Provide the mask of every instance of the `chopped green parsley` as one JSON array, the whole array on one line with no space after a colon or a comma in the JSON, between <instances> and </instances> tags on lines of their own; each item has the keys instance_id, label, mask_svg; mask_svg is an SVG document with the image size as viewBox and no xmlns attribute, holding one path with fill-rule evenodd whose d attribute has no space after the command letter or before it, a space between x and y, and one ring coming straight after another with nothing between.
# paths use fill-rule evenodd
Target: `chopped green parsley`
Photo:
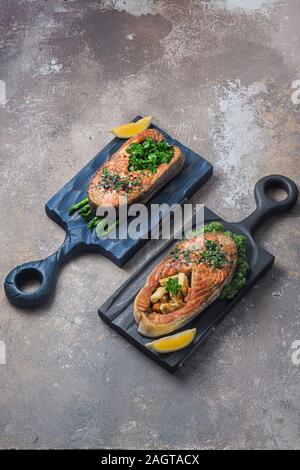
<instances>
[{"instance_id":1,"label":"chopped green parsley","mask_svg":"<svg viewBox=\"0 0 300 470\"><path fill-rule=\"evenodd\" d=\"M237 266L232 278L231 282L221 290L220 299L230 299L234 297L238 291L244 287L246 283L246 278L249 271L249 265L247 260L246 245L246 237L242 235L237 235L229 231L225 231L223 225L219 222L212 222L204 227L204 232L222 232L227 235L231 237L235 242L237 247Z\"/></svg>"},{"instance_id":2,"label":"chopped green parsley","mask_svg":"<svg viewBox=\"0 0 300 470\"><path fill-rule=\"evenodd\" d=\"M226 264L228 263L228 259L225 253L221 251L221 249L219 245L214 242L210 240L206 240L205 243L205 247L206 249L201 253L201 257L200 262L205 262L207 263L214 268L221 268Z\"/></svg>"},{"instance_id":3,"label":"chopped green parsley","mask_svg":"<svg viewBox=\"0 0 300 470\"><path fill-rule=\"evenodd\" d=\"M165 141L157 142L150 138L147 138L142 144L136 143L130 144L126 151L129 156L129 163L128 170L132 172L133 171L144 170L149 170L153 173L156 173L158 166L164 163L169 163L174 154L174 149Z\"/></svg>"},{"instance_id":4,"label":"chopped green parsley","mask_svg":"<svg viewBox=\"0 0 300 470\"><path fill-rule=\"evenodd\" d=\"M164 287L165 287L168 292L169 292L171 296L176 296L182 286L179 284L178 279L179 278L169 278L166 282Z\"/></svg>"}]
</instances>

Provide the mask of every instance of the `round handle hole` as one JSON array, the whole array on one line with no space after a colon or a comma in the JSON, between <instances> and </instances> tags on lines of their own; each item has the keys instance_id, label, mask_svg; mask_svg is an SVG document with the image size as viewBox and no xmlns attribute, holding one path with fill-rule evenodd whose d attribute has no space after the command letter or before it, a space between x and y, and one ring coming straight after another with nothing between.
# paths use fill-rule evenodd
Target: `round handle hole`
<instances>
[{"instance_id":1,"label":"round handle hole","mask_svg":"<svg viewBox=\"0 0 300 470\"><path fill-rule=\"evenodd\" d=\"M281 202L287 199L288 195L286 191L286 190L281 187L277 187L273 186L269 188L268 188L266 192L268 198L272 200L277 202Z\"/></svg>"},{"instance_id":2,"label":"round handle hole","mask_svg":"<svg viewBox=\"0 0 300 470\"><path fill-rule=\"evenodd\" d=\"M21 270L19 273L17 273L15 280L16 287L23 292L34 292L38 290L41 286L43 281L43 277L42 273L38 270L34 268L29 268Z\"/></svg>"}]
</instances>

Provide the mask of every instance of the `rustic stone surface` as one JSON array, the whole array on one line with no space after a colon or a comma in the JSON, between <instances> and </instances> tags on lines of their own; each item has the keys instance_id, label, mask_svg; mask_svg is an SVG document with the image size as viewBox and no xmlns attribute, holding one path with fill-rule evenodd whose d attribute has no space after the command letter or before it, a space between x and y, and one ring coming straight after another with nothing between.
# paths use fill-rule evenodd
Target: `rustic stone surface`
<instances>
[{"instance_id":1,"label":"rustic stone surface","mask_svg":"<svg viewBox=\"0 0 300 470\"><path fill-rule=\"evenodd\" d=\"M44 213L44 203L110 139L106 129L130 119L137 114L153 115L156 123L211 161L215 167L214 177L193 197L193 202L202 202L225 218L237 221L254 209L253 186L259 177L272 173L282 173L300 183L299 155L300 105L292 102L293 82L300 79L299 0L247 1L235 0L189 1L106 0L97 2L50 0L12 0L0 9L0 79L6 83L6 104L0 105L1 179L1 270L2 282L11 268L23 262L47 256L63 242L64 234ZM258 232L257 239L276 256L276 264L176 375L170 375L146 358L99 320L96 309L143 260L157 249L159 242L150 243L122 270L97 254L82 255L65 266L61 272L55 297L47 306L33 311L17 310L9 304L1 290L0 339L6 346L6 365L0 365L0 447L37 448L107 447L148 448L299 448L299 368L291 360L293 341L300 339L299 272L299 204L291 214L273 219Z\"/></svg>"}]
</instances>

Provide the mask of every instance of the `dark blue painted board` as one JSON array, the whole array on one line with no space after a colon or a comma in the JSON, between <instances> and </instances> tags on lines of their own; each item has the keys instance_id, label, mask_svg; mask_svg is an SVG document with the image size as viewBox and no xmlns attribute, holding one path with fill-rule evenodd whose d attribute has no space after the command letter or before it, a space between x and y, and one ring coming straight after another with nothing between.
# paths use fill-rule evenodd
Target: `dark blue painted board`
<instances>
[{"instance_id":1,"label":"dark blue painted board","mask_svg":"<svg viewBox=\"0 0 300 470\"><path fill-rule=\"evenodd\" d=\"M99 309L99 314L101 318L137 348L167 370L173 373L203 341L216 325L221 322L230 311L258 280L272 265L275 257L253 240L253 234L256 228L265 221L268 216L290 210L296 203L298 196L298 189L294 182L280 175L272 175L263 178L256 184L254 193L257 206L256 210L240 223L229 223L223 220L209 209L205 208L204 215L205 223L217 220L221 221L226 229L246 237L247 249L247 256L250 266L250 270L245 287L232 299L228 300L217 299L187 325L178 331L196 327L197 333L193 343L186 348L169 354L160 354L148 349L143 345L152 340L139 334L133 315L133 305L136 295L145 283L148 276L153 269L170 251L176 240L170 240L118 289ZM272 187L279 187L287 191L288 197L282 201L271 200L267 195L267 190Z\"/></svg>"},{"instance_id":2,"label":"dark blue painted board","mask_svg":"<svg viewBox=\"0 0 300 470\"><path fill-rule=\"evenodd\" d=\"M66 230L66 239L58 251L46 259L27 263L17 267L10 272L5 281L5 291L10 301L16 305L23 307L30 307L38 305L46 301L55 287L58 266L65 260L78 252L87 251L96 251L107 257L119 266L124 265L142 246L148 240L144 237L138 239L114 240L107 238L98 239L95 229L88 229L86 222L80 215L76 214L70 216L67 210L70 206L86 197L86 192L91 179L100 166L116 152L123 144L125 140L115 138L88 163L85 167L49 200L45 207L48 216ZM154 203L159 204L166 203L170 204L177 203L182 203L201 187L206 180L211 176L213 168L210 163L154 125L150 127L158 129L164 136L169 144L178 146L186 156L185 164L180 174L167 184L148 204ZM20 289L20 285L24 279L34 277L41 281L41 287L34 292L24 292ZM133 121L140 119L138 115ZM155 228L150 226L149 231Z\"/></svg>"},{"instance_id":3,"label":"dark blue painted board","mask_svg":"<svg viewBox=\"0 0 300 470\"><path fill-rule=\"evenodd\" d=\"M100 252L109 258L119 266L124 265L138 250L147 240L141 238L137 239L115 240L110 240L109 238L99 239L95 230L89 230L83 218L79 215L68 216L68 207L86 197L86 190L91 179L99 167L108 159L124 144L124 140L115 138L100 152L68 183L46 204L46 210L47 214L67 231L72 232L76 232L76 238L80 237L86 245L92 249ZM160 204L165 203L171 204L176 203L181 203L190 198L193 193L197 191L212 174L213 168L210 163L188 148L154 125L150 126L160 131L164 136L169 144L178 146L185 155L185 164L180 174L167 184L151 201L148 205L152 203ZM139 120L139 116L133 120ZM153 228L149 226L149 231Z\"/></svg>"}]
</instances>

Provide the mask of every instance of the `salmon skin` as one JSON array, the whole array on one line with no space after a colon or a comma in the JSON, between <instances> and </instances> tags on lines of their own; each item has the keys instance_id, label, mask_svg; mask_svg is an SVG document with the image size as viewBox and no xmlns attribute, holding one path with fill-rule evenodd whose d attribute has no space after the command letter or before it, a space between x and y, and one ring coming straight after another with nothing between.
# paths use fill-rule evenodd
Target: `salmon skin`
<instances>
[{"instance_id":1,"label":"salmon skin","mask_svg":"<svg viewBox=\"0 0 300 470\"><path fill-rule=\"evenodd\" d=\"M134 316L138 326L138 331L143 335L149 337L155 337L167 334L176 330L183 326L199 314L218 297L221 291L231 280L237 265L237 248L234 240L227 234L219 232L206 232L200 236L178 242L168 256L157 265L148 277L146 283L135 298L134 307ZM189 281L185 297L181 304L173 311L166 313L155 311L151 301L153 294L159 292L158 287L162 285L162 280L179 274ZM208 245L213 248L223 262L215 267L206 256Z\"/></svg>"},{"instance_id":2,"label":"salmon skin","mask_svg":"<svg viewBox=\"0 0 300 470\"><path fill-rule=\"evenodd\" d=\"M163 186L177 175L183 167L184 163L184 156L181 151L177 146L173 146L173 155L169 163L162 163L157 167L157 171L153 173L149 170L144 170L128 171L129 156L126 150L132 143L142 143L147 139L152 139L157 142L163 141L164 137L161 133L153 129L149 129L140 133L136 136L126 141L122 147L108 160L100 167L90 182L88 189L88 197L91 209L96 213L98 206L104 209L112 207L117 208L124 204L124 196L126 196L128 205L135 203L145 203L151 199ZM105 186L105 172L115 177L118 184L116 189Z\"/></svg>"}]
</instances>

